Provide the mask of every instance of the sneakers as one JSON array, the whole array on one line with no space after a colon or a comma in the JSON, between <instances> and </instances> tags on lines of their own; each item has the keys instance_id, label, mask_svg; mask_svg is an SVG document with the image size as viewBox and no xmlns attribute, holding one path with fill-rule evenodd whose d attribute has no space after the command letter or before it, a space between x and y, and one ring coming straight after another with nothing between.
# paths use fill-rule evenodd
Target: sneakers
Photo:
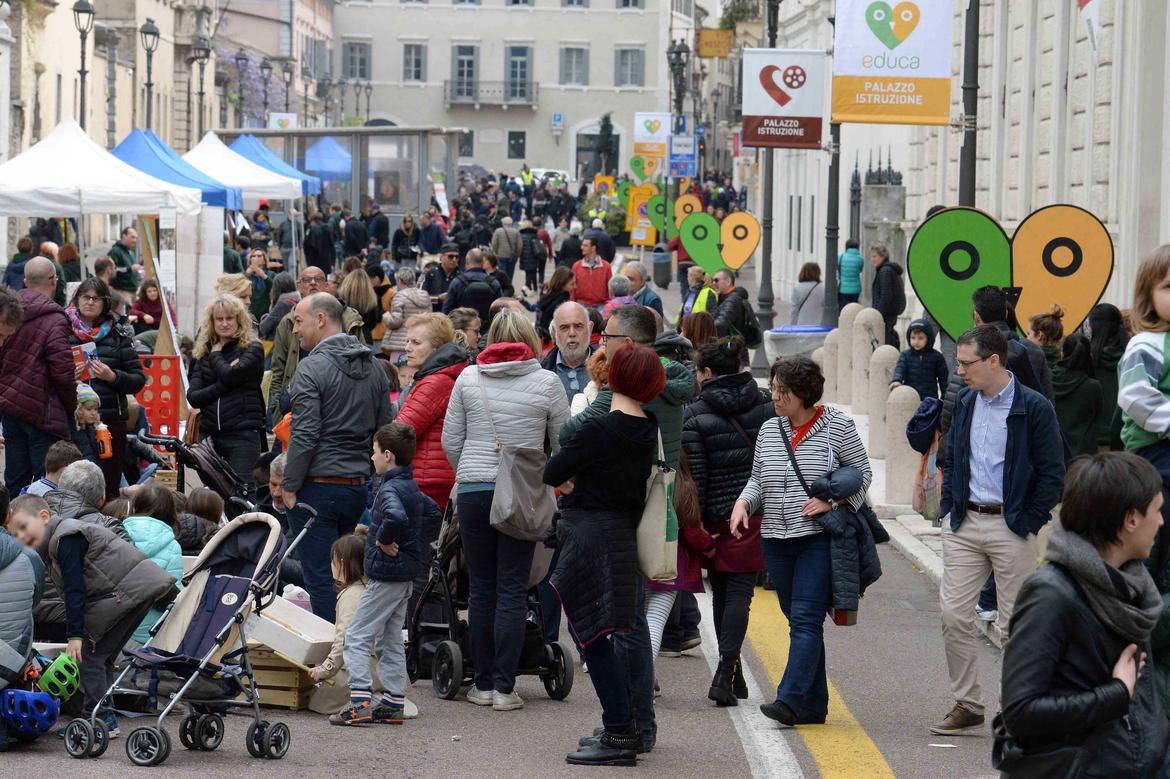
<instances>
[{"instance_id":1,"label":"sneakers","mask_svg":"<svg viewBox=\"0 0 1170 779\"><path fill-rule=\"evenodd\" d=\"M480 690L477 686L473 685L469 690L466 697L467 701L478 706L493 706L494 691L488 690L489 691Z\"/></svg>"},{"instance_id":2,"label":"sneakers","mask_svg":"<svg viewBox=\"0 0 1170 779\"><path fill-rule=\"evenodd\" d=\"M120 731L116 715L111 711L107 711L104 716L103 719L107 728L109 739L114 739L120 737Z\"/></svg>"},{"instance_id":3,"label":"sneakers","mask_svg":"<svg viewBox=\"0 0 1170 779\"><path fill-rule=\"evenodd\" d=\"M372 715L373 709L370 701L366 700L359 704L351 703L336 714L330 715L329 720L330 724L340 726L355 726L370 723L373 719Z\"/></svg>"},{"instance_id":4,"label":"sneakers","mask_svg":"<svg viewBox=\"0 0 1170 779\"><path fill-rule=\"evenodd\" d=\"M784 702L778 700L773 702L760 705L760 711L767 717L788 726L822 724L826 722L826 715L818 714L796 713Z\"/></svg>"},{"instance_id":5,"label":"sneakers","mask_svg":"<svg viewBox=\"0 0 1170 779\"><path fill-rule=\"evenodd\" d=\"M998 613L997 609L986 610L977 607L975 612L977 620L995 623L998 618Z\"/></svg>"},{"instance_id":6,"label":"sneakers","mask_svg":"<svg viewBox=\"0 0 1170 779\"><path fill-rule=\"evenodd\" d=\"M948 715L940 722L930 727L930 733L938 735L957 735L969 730L983 726L986 718L981 714L976 714L967 709L957 702Z\"/></svg>"},{"instance_id":7,"label":"sneakers","mask_svg":"<svg viewBox=\"0 0 1170 779\"><path fill-rule=\"evenodd\" d=\"M417 705L411 700L407 699L404 704L403 715L404 719L412 719L417 718L419 713Z\"/></svg>"},{"instance_id":8,"label":"sneakers","mask_svg":"<svg viewBox=\"0 0 1170 779\"><path fill-rule=\"evenodd\" d=\"M404 720L404 708L383 703L379 703L372 711L372 722L376 724L403 724Z\"/></svg>"},{"instance_id":9,"label":"sneakers","mask_svg":"<svg viewBox=\"0 0 1170 779\"><path fill-rule=\"evenodd\" d=\"M683 638L680 645L680 651L683 652L699 647L702 643L702 639L700 634L696 633L696 634Z\"/></svg>"},{"instance_id":10,"label":"sneakers","mask_svg":"<svg viewBox=\"0 0 1170 779\"><path fill-rule=\"evenodd\" d=\"M494 711L507 711L518 710L524 708L524 701L518 694L514 692L506 694L495 690L492 694L492 699L491 703Z\"/></svg>"}]
</instances>

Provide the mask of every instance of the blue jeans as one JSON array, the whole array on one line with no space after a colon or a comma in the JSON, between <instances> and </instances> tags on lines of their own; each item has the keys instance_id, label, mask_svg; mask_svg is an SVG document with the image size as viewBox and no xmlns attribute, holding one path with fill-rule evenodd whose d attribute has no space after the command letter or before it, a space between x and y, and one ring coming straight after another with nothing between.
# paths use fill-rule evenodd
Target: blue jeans
<instances>
[{"instance_id":1,"label":"blue jeans","mask_svg":"<svg viewBox=\"0 0 1170 779\"><path fill-rule=\"evenodd\" d=\"M592 642L582 650L582 656L588 666L589 676L602 707L602 724L608 731L623 731L628 727L631 717L631 706L626 669L617 652L616 640L618 633L612 639L602 638Z\"/></svg>"},{"instance_id":2,"label":"blue jeans","mask_svg":"<svg viewBox=\"0 0 1170 779\"><path fill-rule=\"evenodd\" d=\"M476 687L481 690L495 690L505 694L512 693L525 637L527 611L527 584L535 547L533 542L520 541L497 531L490 524L490 512L494 492L483 491L457 494L457 507L462 544L469 577L469 632Z\"/></svg>"},{"instance_id":3,"label":"blue jeans","mask_svg":"<svg viewBox=\"0 0 1170 779\"><path fill-rule=\"evenodd\" d=\"M331 567L331 546L338 538L352 533L365 507L365 487L322 483L307 481L297 494L298 501L312 506L318 513L317 519L297 549L301 562L305 588L309 593L313 614L334 623L336 602ZM308 521L308 513L302 510L289 510L288 517L291 535L295 538Z\"/></svg>"},{"instance_id":4,"label":"blue jeans","mask_svg":"<svg viewBox=\"0 0 1170 779\"><path fill-rule=\"evenodd\" d=\"M655 671L645 607L645 581L639 576L637 599L637 620L634 630L613 634L613 649L624 670L624 677L628 685L629 707L639 729L647 741L652 742L656 736L656 724L653 699Z\"/></svg>"},{"instance_id":5,"label":"blue jeans","mask_svg":"<svg viewBox=\"0 0 1170 779\"><path fill-rule=\"evenodd\" d=\"M5 469L4 480L10 495L14 497L19 494L20 490L44 475L44 461L49 447L59 439L16 416L4 413L0 418L3 425L3 435L5 439Z\"/></svg>"},{"instance_id":6,"label":"blue jeans","mask_svg":"<svg viewBox=\"0 0 1170 779\"><path fill-rule=\"evenodd\" d=\"M825 531L813 535L784 540L767 538L762 539L764 558L782 610L789 622L790 638L789 656L782 679L777 689L776 700L785 704L798 715L823 715L827 713L828 699L823 628L826 615L831 605L831 576L830 539Z\"/></svg>"},{"instance_id":7,"label":"blue jeans","mask_svg":"<svg viewBox=\"0 0 1170 779\"><path fill-rule=\"evenodd\" d=\"M560 600L549 581L549 577L556 567L559 556L559 549L553 555L549 569L550 573L538 585L538 589L545 629L545 642L553 643L559 640L561 620L561 605Z\"/></svg>"}]
</instances>

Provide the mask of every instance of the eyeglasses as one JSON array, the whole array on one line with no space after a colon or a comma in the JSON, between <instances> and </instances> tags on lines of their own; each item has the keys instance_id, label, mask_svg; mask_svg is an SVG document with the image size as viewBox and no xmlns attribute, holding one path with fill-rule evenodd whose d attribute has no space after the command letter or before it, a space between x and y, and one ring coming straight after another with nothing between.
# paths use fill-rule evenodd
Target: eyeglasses
<instances>
[{"instance_id":1,"label":"eyeglasses","mask_svg":"<svg viewBox=\"0 0 1170 779\"><path fill-rule=\"evenodd\" d=\"M98 296L88 295L81 295L79 301L85 303L97 303L102 302L103 298Z\"/></svg>"},{"instance_id":2,"label":"eyeglasses","mask_svg":"<svg viewBox=\"0 0 1170 779\"><path fill-rule=\"evenodd\" d=\"M968 368L980 362L986 361L992 355L987 355L989 356L979 358L974 360L963 360L957 359L956 362L964 368Z\"/></svg>"},{"instance_id":3,"label":"eyeglasses","mask_svg":"<svg viewBox=\"0 0 1170 779\"><path fill-rule=\"evenodd\" d=\"M325 282L325 276L302 276L299 282L308 285L317 285Z\"/></svg>"},{"instance_id":4,"label":"eyeglasses","mask_svg":"<svg viewBox=\"0 0 1170 779\"><path fill-rule=\"evenodd\" d=\"M602 332L601 334L601 338L604 342L608 343L609 340L614 339L630 339L630 336L622 334L613 334Z\"/></svg>"}]
</instances>

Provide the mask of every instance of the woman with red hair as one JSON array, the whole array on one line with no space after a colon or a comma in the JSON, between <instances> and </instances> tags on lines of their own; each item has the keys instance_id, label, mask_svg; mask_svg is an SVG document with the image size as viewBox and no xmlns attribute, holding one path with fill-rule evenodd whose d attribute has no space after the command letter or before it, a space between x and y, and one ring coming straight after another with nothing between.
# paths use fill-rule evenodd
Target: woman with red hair
<instances>
[{"instance_id":1,"label":"woman with red hair","mask_svg":"<svg viewBox=\"0 0 1170 779\"><path fill-rule=\"evenodd\" d=\"M603 732L598 739L585 738L578 750L566 756L567 763L582 765L634 765L642 742L632 716L629 692L630 676L616 655L609 634L634 629L637 620L638 592L641 575L638 563L636 532L646 498L646 486L653 462L661 457L657 420L641 407L663 392L667 376L659 358L649 347L628 345L615 350L608 358L608 383L613 395L609 413L589 419L547 464L544 483L562 488L561 516L557 528L559 561L550 581L558 594L602 706Z\"/></svg>"}]
</instances>

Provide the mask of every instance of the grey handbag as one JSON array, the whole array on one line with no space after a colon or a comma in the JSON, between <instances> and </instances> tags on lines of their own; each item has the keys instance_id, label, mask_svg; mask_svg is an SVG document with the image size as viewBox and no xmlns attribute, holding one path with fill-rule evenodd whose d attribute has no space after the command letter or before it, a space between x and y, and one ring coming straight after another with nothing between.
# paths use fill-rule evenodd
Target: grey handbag
<instances>
[{"instance_id":1,"label":"grey handbag","mask_svg":"<svg viewBox=\"0 0 1170 779\"><path fill-rule=\"evenodd\" d=\"M499 532L521 541L539 541L545 539L551 531L556 505L553 489L543 483L543 475L548 457L542 448L504 446L498 436L484 384L485 377L481 370L478 382L485 412L491 428L499 461L497 477L490 514L490 525Z\"/></svg>"}]
</instances>

